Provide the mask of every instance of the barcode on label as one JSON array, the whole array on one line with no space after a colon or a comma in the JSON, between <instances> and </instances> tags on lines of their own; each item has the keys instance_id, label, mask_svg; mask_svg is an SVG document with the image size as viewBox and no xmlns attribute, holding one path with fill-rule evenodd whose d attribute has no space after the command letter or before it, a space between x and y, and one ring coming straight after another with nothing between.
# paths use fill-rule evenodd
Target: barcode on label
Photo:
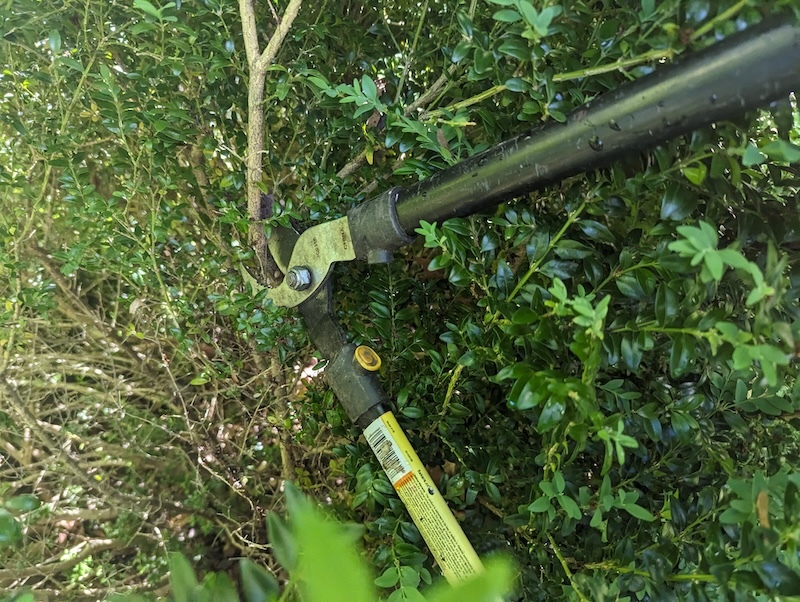
<instances>
[{"instance_id":1,"label":"barcode on label","mask_svg":"<svg viewBox=\"0 0 800 602\"><path fill-rule=\"evenodd\" d=\"M365 430L365 434L367 441L375 454L379 462L393 485L412 470L409 465L380 419L374 422Z\"/></svg>"}]
</instances>

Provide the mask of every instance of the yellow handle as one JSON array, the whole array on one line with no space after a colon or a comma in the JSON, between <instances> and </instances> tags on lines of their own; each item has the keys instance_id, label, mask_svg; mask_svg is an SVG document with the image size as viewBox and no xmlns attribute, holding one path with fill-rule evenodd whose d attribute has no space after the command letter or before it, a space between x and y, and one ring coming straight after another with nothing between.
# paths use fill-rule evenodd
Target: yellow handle
<instances>
[{"instance_id":1,"label":"yellow handle","mask_svg":"<svg viewBox=\"0 0 800 602\"><path fill-rule=\"evenodd\" d=\"M465 580L483 570L483 565L450 509L400 427L392 412L387 412L367 426L364 432L367 440L436 560L448 582L455 583Z\"/></svg>"}]
</instances>

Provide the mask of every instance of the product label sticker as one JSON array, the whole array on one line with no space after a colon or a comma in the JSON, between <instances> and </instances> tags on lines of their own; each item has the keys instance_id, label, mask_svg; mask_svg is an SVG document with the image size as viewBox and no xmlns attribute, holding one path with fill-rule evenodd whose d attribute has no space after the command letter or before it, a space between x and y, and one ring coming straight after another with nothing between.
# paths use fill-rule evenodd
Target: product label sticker
<instances>
[{"instance_id":1,"label":"product label sticker","mask_svg":"<svg viewBox=\"0 0 800 602\"><path fill-rule=\"evenodd\" d=\"M379 418L372 422L364 431L366 439L393 485L397 485L400 480L411 472L411 466L401 451L397 443L383 421Z\"/></svg>"}]
</instances>

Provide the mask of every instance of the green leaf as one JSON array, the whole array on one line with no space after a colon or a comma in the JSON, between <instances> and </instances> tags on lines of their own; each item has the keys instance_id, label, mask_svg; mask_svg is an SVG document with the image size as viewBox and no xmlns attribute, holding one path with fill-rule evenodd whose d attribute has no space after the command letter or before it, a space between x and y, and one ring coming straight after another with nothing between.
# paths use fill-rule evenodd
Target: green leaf
<instances>
[{"instance_id":1,"label":"green leaf","mask_svg":"<svg viewBox=\"0 0 800 602\"><path fill-rule=\"evenodd\" d=\"M755 569L764 584L770 591L783 596L795 596L800 590L800 575L794 570L774 560L768 560L756 565Z\"/></svg>"},{"instance_id":2,"label":"green leaf","mask_svg":"<svg viewBox=\"0 0 800 602\"><path fill-rule=\"evenodd\" d=\"M286 569L291 572L297 567L297 550L293 535L279 515L275 511L268 513L267 520L267 528L270 545L275 556L279 563Z\"/></svg>"},{"instance_id":3,"label":"green leaf","mask_svg":"<svg viewBox=\"0 0 800 602\"><path fill-rule=\"evenodd\" d=\"M547 397L547 393L542 378L535 374L529 377L524 376L517 381L508 396L511 406L518 411L528 410L540 404Z\"/></svg>"},{"instance_id":4,"label":"green leaf","mask_svg":"<svg viewBox=\"0 0 800 602\"><path fill-rule=\"evenodd\" d=\"M750 167L754 165L758 165L762 163L766 160L766 156L762 154L756 146L749 144L743 155L742 162L745 167Z\"/></svg>"},{"instance_id":5,"label":"green leaf","mask_svg":"<svg viewBox=\"0 0 800 602\"><path fill-rule=\"evenodd\" d=\"M227 574L223 572L217 573L208 573L203 583L203 588L208 594L209 602L238 602L239 598L236 589Z\"/></svg>"},{"instance_id":6,"label":"green leaf","mask_svg":"<svg viewBox=\"0 0 800 602\"><path fill-rule=\"evenodd\" d=\"M577 224L587 237L603 242L614 243L616 240L614 236L608 228L608 227L594 220L583 219L577 222Z\"/></svg>"},{"instance_id":7,"label":"green leaf","mask_svg":"<svg viewBox=\"0 0 800 602\"><path fill-rule=\"evenodd\" d=\"M544 494L550 498L555 497L557 493L554 486L552 482L543 480L537 484Z\"/></svg>"},{"instance_id":8,"label":"green leaf","mask_svg":"<svg viewBox=\"0 0 800 602\"><path fill-rule=\"evenodd\" d=\"M510 38L503 41L498 48L498 52L511 56L520 60L527 60L531 57L531 52L527 42L521 39L515 38Z\"/></svg>"},{"instance_id":9,"label":"green leaf","mask_svg":"<svg viewBox=\"0 0 800 602\"><path fill-rule=\"evenodd\" d=\"M367 98L376 102L378 101L378 91L376 86L372 79L365 75L361 79L362 85L362 89L363 93Z\"/></svg>"},{"instance_id":10,"label":"green leaf","mask_svg":"<svg viewBox=\"0 0 800 602\"><path fill-rule=\"evenodd\" d=\"M50 31L48 38L49 46L53 53L57 53L61 50L62 42L61 36L59 31L54 29Z\"/></svg>"},{"instance_id":11,"label":"green leaf","mask_svg":"<svg viewBox=\"0 0 800 602\"><path fill-rule=\"evenodd\" d=\"M201 376L197 376L191 380L189 384L195 386L199 386L205 384L209 382L209 379L205 377Z\"/></svg>"},{"instance_id":12,"label":"green leaf","mask_svg":"<svg viewBox=\"0 0 800 602\"><path fill-rule=\"evenodd\" d=\"M790 163L795 163L800 162L800 147L781 139L775 140L764 146L760 151L764 153L772 160Z\"/></svg>"},{"instance_id":13,"label":"green leaf","mask_svg":"<svg viewBox=\"0 0 800 602\"><path fill-rule=\"evenodd\" d=\"M469 53L473 48L472 43L464 40L461 40L455 47L451 56L451 61L454 63L458 63L462 61Z\"/></svg>"},{"instance_id":14,"label":"green leaf","mask_svg":"<svg viewBox=\"0 0 800 602\"><path fill-rule=\"evenodd\" d=\"M424 412L420 408L412 406L405 406L401 411L402 415L409 418L416 419L420 418L424 416Z\"/></svg>"},{"instance_id":15,"label":"green leaf","mask_svg":"<svg viewBox=\"0 0 800 602\"><path fill-rule=\"evenodd\" d=\"M627 335L622 338L620 349L621 349L621 354L627 368L634 372L637 370L642 358L642 352L636 339L633 336Z\"/></svg>"},{"instance_id":16,"label":"green leaf","mask_svg":"<svg viewBox=\"0 0 800 602\"><path fill-rule=\"evenodd\" d=\"M567 300L568 292L564 283L560 278L557 277L553 279L552 286L548 289L551 295L563 303Z\"/></svg>"},{"instance_id":17,"label":"green leaf","mask_svg":"<svg viewBox=\"0 0 800 602\"><path fill-rule=\"evenodd\" d=\"M3 547L11 545L18 541L21 537L21 527L19 523L12 514L3 508L0 508L0 547Z\"/></svg>"},{"instance_id":18,"label":"green leaf","mask_svg":"<svg viewBox=\"0 0 800 602\"><path fill-rule=\"evenodd\" d=\"M458 10L456 13L457 22L462 33L464 35L468 38L472 38L473 34L473 26L472 22L470 18L466 12L462 10Z\"/></svg>"},{"instance_id":19,"label":"green leaf","mask_svg":"<svg viewBox=\"0 0 800 602\"><path fill-rule=\"evenodd\" d=\"M299 490L295 484L290 481L286 481L284 484L284 492L286 499L286 507L290 517L293 518L295 514L302 514L310 511L313 507L311 503L305 495Z\"/></svg>"},{"instance_id":20,"label":"green leaf","mask_svg":"<svg viewBox=\"0 0 800 602\"><path fill-rule=\"evenodd\" d=\"M174 552L169 554L170 582L172 594L176 602L194 602L194 593L198 586L194 570L184 555L178 552Z\"/></svg>"},{"instance_id":21,"label":"green leaf","mask_svg":"<svg viewBox=\"0 0 800 602\"><path fill-rule=\"evenodd\" d=\"M565 495L557 496L557 501L565 511L569 517L575 520L580 520L582 516L582 513L577 503L570 497Z\"/></svg>"},{"instance_id":22,"label":"green leaf","mask_svg":"<svg viewBox=\"0 0 800 602\"><path fill-rule=\"evenodd\" d=\"M264 568L245 558L240 560L239 565L240 569L242 590L244 594L244 598L246 602L272 602L280 597L280 590L279 585L275 577Z\"/></svg>"},{"instance_id":23,"label":"green leaf","mask_svg":"<svg viewBox=\"0 0 800 602\"><path fill-rule=\"evenodd\" d=\"M142 11L147 14L160 20L162 19L162 14L160 10L147 0L134 0L133 7Z\"/></svg>"},{"instance_id":24,"label":"green leaf","mask_svg":"<svg viewBox=\"0 0 800 602\"><path fill-rule=\"evenodd\" d=\"M58 57L57 62L65 65L71 69L83 73L84 69L83 64L79 61L69 57Z\"/></svg>"},{"instance_id":25,"label":"green leaf","mask_svg":"<svg viewBox=\"0 0 800 602\"><path fill-rule=\"evenodd\" d=\"M537 431L541 433L547 432L559 424L565 413L565 406L564 402L552 396L544 405L541 412L537 426Z\"/></svg>"},{"instance_id":26,"label":"green leaf","mask_svg":"<svg viewBox=\"0 0 800 602\"><path fill-rule=\"evenodd\" d=\"M683 334L679 334L674 337L672 341L672 347L670 355L670 372L673 377L681 377L689 368L690 364L694 358L696 344L694 338Z\"/></svg>"},{"instance_id":27,"label":"green leaf","mask_svg":"<svg viewBox=\"0 0 800 602\"><path fill-rule=\"evenodd\" d=\"M452 264L452 259L450 255L445 254L441 254L434 257L429 263L427 269L432 272L440 270L446 268Z\"/></svg>"},{"instance_id":28,"label":"green leaf","mask_svg":"<svg viewBox=\"0 0 800 602\"><path fill-rule=\"evenodd\" d=\"M37 497L31 494L24 494L7 499L3 504L4 507L14 512L29 512L40 507L41 503Z\"/></svg>"},{"instance_id":29,"label":"green leaf","mask_svg":"<svg viewBox=\"0 0 800 602\"><path fill-rule=\"evenodd\" d=\"M129 31L135 36L148 32L155 31L157 27L151 22L145 22L143 21L132 26ZM233 48L231 48L232 53Z\"/></svg>"},{"instance_id":30,"label":"green leaf","mask_svg":"<svg viewBox=\"0 0 800 602\"><path fill-rule=\"evenodd\" d=\"M373 581L375 585L382 588L392 588L399 582L399 575L397 567L389 567L377 578Z\"/></svg>"},{"instance_id":31,"label":"green leaf","mask_svg":"<svg viewBox=\"0 0 800 602\"><path fill-rule=\"evenodd\" d=\"M498 289L507 295L514 281L514 274L507 262L501 259L497 263L497 267L495 275L493 279L495 284Z\"/></svg>"},{"instance_id":32,"label":"green leaf","mask_svg":"<svg viewBox=\"0 0 800 602\"><path fill-rule=\"evenodd\" d=\"M515 573L513 566L509 560L504 558L495 558L486 562L484 571L453 586L443 583L433 588L427 599L431 602L449 602L482 601L489 602L503 599L505 595L511 592Z\"/></svg>"},{"instance_id":33,"label":"green leaf","mask_svg":"<svg viewBox=\"0 0 800 602\"><path fill-rule=\"evenodd\" d=\"M647 509L634 503L625 503L622 507L623 509L634 517L647 522L651 522L655 520L654 515L650 513Z\"/></svg>"},{"instance_id":34,"label":"green leaf","mask_svg":"<svg viewBox=\"0 0 800 602\"><path fill-rule=\"evenodd\" d=\"M639 281L634 273L629 272L618 277L615 281L615 283L620 292L627 297L634 299L642 299L646 296Z\"/></svg>"},{"instance_id":35,"label":"green leaf","mask_svg":"<svg viewBox=\"0 0 800 602\"><path fill-rule=\"evenodd\" d=\"M519 0L517 5L525 20L531 27L538 28L540 14L539 13L528 0ZM544 35L540 31L538 35Z\"/></svg>"},{"instance_id":36,"label":"green leaf","mask_svg":"<svg viewBox=\"0 0 800 602\"><path fill-rule=\"evenodd\" d=\"M477 74L482 74L489 73L493 68L495 64L493 53L489 51L486 51L480 48L475 48L473 58L474 62L473 66Z\"/></svg>"},{"instance_id":37,"label":"green leaf","mask_svg":"<svg viewBox=\"0 0 800 602\"><path fill-rule=\"evenodd\" d=\"M671 184L667 189L662 199L661 210L660 216L662 220L680 221L686 218L696 209L697 203L697 195L692 191L684 187L677 184Z\"/></svg>"},{"instance_id":38,"label":"green leaf","mask_svg":"<svg viewBox=\"0 0 800 602\"><path fill-rule=\"evenodd\" d=\"M666 282L662 282L657 289L655 301L655 313L657 321L662 326L668 326L678 314L679 306L679 302L677 294L672 290Z\"/></svg>"},{"instance_id":39,"label":"green leaf","mask_svg":"<svg viewBox=\"0 0 800 602\"><path fill-rule=\"evenodd\" d=\"M347 600L351 602L374 602L377 598L372 587L373 580L363 560L352 539L341 526L323 516L317 508L307 505L304 509L292 516L292 526L295 532L298 549L298 564L293 576L299 581L303 598L306 602L328 602L332 600Z\"/></svg>"},{"instance_id":40,"label":"green leaf","mask_svg":"<svg viewBox=\"0 0 800 602\"><path fill-rule=\"evenodd\" d=\"M523 378L526 380L532 376L533 372L530 366L521 362L519 362L510 366L505 366L492 378L492 382L501 382L505 380L515 380Z\"/></svg>"},{"instance_id":41,"label":"green leaf","mask_svg":"<svg viewBox=\"0 0 800 602\"><path fill-rule=\"evenodd\" d=\"M707 169L704 163L699 163L690 167L685 167L680 171L689 181L699 187L705 180L707 173Z\"/></svg>"},{"instance_id":42,"label":"green leaf","mask_svg":"<svg viewBox=\"0 0 800 602\"><path fill-rule=\"evenodd\" d=\"M524 80L517 77L506 80L505 85L507 89L513 92L525 92L530 89L530 85Z\"/></svg>"},{"instance_id":43,"label":"green leaf","mask_svg":"<svg viewBox=\"0 0 800 602\"><path fill-rule=\"evenodd\" d=\"M793 481L789 481L786 488L784 496L784 510L787 521L797 524L800 520L800 487Z\"/></svg>"},{"instance_id":44,"label":"green leaf","mask_svg":"<svg viewBox=\"0 0 800 602\"><path fill-rule=\"evenodd\" d=\"M399 570L399 580L402 587L407 588L417 588L420 582L420 575L414 568L407 566L401 566Z\"/></svg>"},{"instance_id":45,"label":"green leaf","mask_svg":"<svg viewBox=\"0 0 800 602\"><path fill-rule=\"evenodd\" d=\"M466 352L459 358L457 363L465 367L470 367L476 364L477 360L477 356L474 351L471 350Z\"/></svg>"},{"instance_id":46,"label":"green leaf","mask_svg":"<svg viewBox=\"0 0 800 602\"><path fill-rule=\"evenodd\" d=\"M518 21L522 18L520 14L515 10L509 9L504 9L494 13L492 18L497 21L509 23L514 23Z\"/></svg>"},{"instance_id":47,"label":"green leaf","mask_svg":"<svg viewBox=\"0 0 800 602\"><path fill-rule=\"evenodd\" d=\"M551 6L543 8L538 14L526 0L520 0L520 5L523 15L526 19L540 36L544 36L548 35L550 25L554 17L561 13L561 6Z\"/></svg>"},{"instance_id":48,"label":"green leaf","mask_svg":"<svg viewBox=\"0 0 800 602\"><path fill-rule=\"evenodd\" d=\"M521 307L512 315L511 322L514 324L530 324L538 321L540 317L538 313L527 307Z\"/></svg>"},{"instance_id":49,"label":"green leaf","mask_svg":"<svg viewBox=\"0 0 800 602\"><path fill-rule=\"evenodd\" d=\"M721 280L724 269L723 262L720 256L717 252L710 252L705 254L704 258L705 264L714 280L718 282Z\"/></svg>"},{"instance_id":50,"label":"green leaf","mask_svg":"<svg viewBox=\"0 0 800 602\"><path fill-rule=\"evenodd\" d=\"M550 498L546 496L541 496L535 500L535 501L528 505L527 509L532 513L541 513L546 511L551 508Z\"/></svg>"},{"instance_id":51,"label":"green leaf","mask_svg":"<svg viewBox=\"0 0 800 602\"><path fill-rule=\"evenodd\" d=\"M417 589L404 587L393 592L390 595L387 599L387 602L426 602L426 598ZM409 568L408 566L403 568Z\"/></svg>"}]
</instances>

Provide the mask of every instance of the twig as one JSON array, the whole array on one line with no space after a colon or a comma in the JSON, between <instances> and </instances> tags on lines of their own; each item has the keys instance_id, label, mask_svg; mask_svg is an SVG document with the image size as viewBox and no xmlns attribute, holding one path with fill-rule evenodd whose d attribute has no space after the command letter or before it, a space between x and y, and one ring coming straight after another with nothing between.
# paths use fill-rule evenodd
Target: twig
<instances>
[{"instance_id":1,"label":"twig","mask_svg":"<svg viewBox=\"0 0 800 602\"><path fill-rule=\"evenodd\" d=\"M406 78L412 62L414 53L419 39L428 8L428 0L425 0L421 9L420 17L411 48L406 59L402 73L398 83L397 89L394 101L394 105L399 101Z\"/></svg>"},{"instance_id":2,"label":"twig","mask_svg":"<svg viewBox=\"0 0 800 602\"><path fill-rule=\"evenodd\" d=\"M302 0L290 0L282 18L263 52L260 53L253 0L240 0L240 14L242 21L244 43L249 66L248 103L248 145L245 160L247 172L246 179L248 214L251 220L250 233L250 241L256 253L260 266L261 276L265 283L272 284L280 277L277 267L268 250L267 242L262 221L261 181L263 172L262 157L264 146L264 115L263 110L264 90L267 69L272 64L302 5Z\"/></svg>"},{"instance_id":3,"label":"twig","mask_svg":"<svg viewBox=\"0 0 800 602\"><path fill-rule=\"evenodd\" d=\"M455 388L457 382L464 367L462 364L458 364L453 371L453 373L449 382L442 408L440 415L443 417L446 413L449 407Z\"/></svg>"},{"instance_id":4,"label":"twig","mask_svg":"<svg viewBox=\"0 0 800 602\"><path fill-rule=\"evenodd\" d=\"M289 408L286 395L281 395L277 401L280 405L279 416L284 425L280 426L278 441L281 455L282 471L283 480L294 481L296 471L296 467L292 450L292 441L291 432L285 428L285 423L289 413ZM270 370L270 380L274 391L285 391L286 387L286 379L284 375L284 367L279 360L276 354L271 357Z\"/></svg>"},{"instance_id":5,"label":"twig","mask_svg":"<svg viewBox=\"0 0 800 602\"><path fill-rule=\"evenodd\" d=\"M581 602L589 602L589 600L578 587L574 579L573 574L569 568L567 563L559 547L552 536L548 532L547 536L555 554L559 561L573 589Z\"/></svg>"},{"instance_id":6,"label":"twig","mask_svg":"<svg viewBox=\"0 0 800 602\"><path fill-rule=\"evenodd\" d=\"M553 76L553 81L558 82L567 81L611 72L631 67L650 61L673 57L675 53L674 49L669 48L665 50L657 49L638 56L626 59L621 59L613 63L566 73L557 74Z\"/></svg>"},{"instance_id":7,"label":"twig","mask_svg":"<svg viewBox=\"0 0 800 602\"><path fill-rule=\"evenodd\" d=\"M425 92L417 99L411 103L405 108L404 113L407 116L432 102L446 86L457 70L457 65L451 65L447 71L443 74L431 85L429 89Z\"/></svg>"},{"instance_id":8,"label":"twig","mask_svg":"<svg viewBox=\"0 0 800 602\"><path fill-rule=\"evenodd\" d=\"M83 549L73 557L68 560L60 561L46 561L31 567L14 569L4 569L0 570L0 581L15 579L19 579L41 575L46 575L53 576L70 569L90 557L101 552L122 547L122 542L112 539L103 539L85 542L85 545L80 544Z\"/></svg>"},{"instance_id":9,"label":"twig","mask_svg":"<svg viewBox=\"0 0 800 602\"><path fill-rule=\"evenodd\" d=\"M257 64L258 69L265 72L274 60L283 42L300 10L302 4L302 0L291 0L284 13L284 15L270 39Z\"/></svg>"},{"instance_id":10,"label":"twig","mask_svg":"<svg viewBox=\"0 0 800 602\"><path fill-rule=\"evenodd\" d=\"M489 510L494 514L501 519L505 519L507 515L501 510L482 496L478 496L477 500L480 504ZM525 527L515 527L514 532L518 534L530 544L535 546L536 541L527 531Z\"/></svg>"},{"instance_id":11,"label":"twig","mask_svg":"<svg viewBox=\"0 0 800 602\"><path fill-rule=\"evenodd\" d=\"M31 247L33 253L45 269L50 277L61 291L66 301L62 308L69 317L95 331L95 335L101 340L113 341L121 350L140 366L143 371L149 372L145 362L102 320L84 302L72 289L70 285L49 257L44 249L35 244Z\"/></svg>"},{"instance_id":12,"label":"twig","mask_svg":"<svg viewBox=\"0 0 800 602\"><path fill-rule=\"evenodd\" d=\"M126 508L130 500L124 495L108 487L102 487L100 482L96 482L88 476L85 468L61 446L41 427L33 413L19 393L10 383L0 380L0 389L5 393L4 397L8 404L22 421L27 426L40 442L56 456L60 456L68 469L84 487L98 492L112 500L124 504Z\"/></svg>"},{"instance_id":13,"label":"twig","mask_svg":"<svg viewBox=\"0 0 800 602\"><path fill-rule=\"evenodd\" d=\"M691 34L691 41L694 41L711 30L720 22L730 19L748 5L748 0L741 0L735 4L705 23Z\"/></svg>"},{"instance_id":14,"label":"twig","mask_svg":"<svg viewBox=\"0 0 800 602\"><path fill-rule=\"evenodd\" d=\"M442 109L423 114L421 118L429 119L429 118L438 116L446 112L453 112L473 105L507 90L507 87L503 84L496 85L482 92L467 99L462 100Z\"/></svg>"},{"instance_id":15,"label":"twig","mask_svg":"<svg viewBox=\"0 0 800 602\"><path fill-rule=\"evenodd\" d=\"M274 284L281 275L268 249L266 235L261 221L264 217L262 194L260 187L262 175L262 157L264 145L264 116L262 104L267 70L274 60L302 5L302 0L290 0L282 18L263 52L259 56L259 46L255 21L255 13L252 0L240 0L240 12L242 20L245 47L249 65L250 77L248 88L248 148L246 157L248 213L251 221L250 239L261 266L261 276L266 284ZM287 439L283 435L279 437L284 478L293 479L295 469ZM282 367L276 355L271 356L270 372L273 391L279 391L284 383Z\"/></svg>"}]
</instances>

